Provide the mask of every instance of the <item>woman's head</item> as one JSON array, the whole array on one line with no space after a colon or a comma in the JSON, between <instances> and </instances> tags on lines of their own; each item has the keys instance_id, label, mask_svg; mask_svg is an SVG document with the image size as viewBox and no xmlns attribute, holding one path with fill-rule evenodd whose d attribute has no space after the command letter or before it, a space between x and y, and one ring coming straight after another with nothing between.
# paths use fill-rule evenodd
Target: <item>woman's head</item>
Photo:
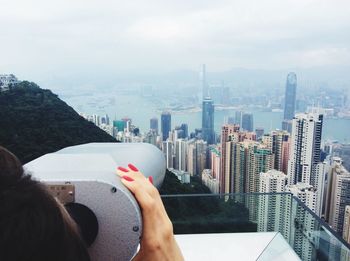
<instances>
[{"instance_id":1,"label":"woman's head","mask_svg":"<svg viewBox=\"0 0 350 261\"><path fill-rule=\"evenodd\" d=\"M6 149L0 146L0 251L0 260L35 260L39 261L44 260L89 260L88 252L79 234L75 224L63 207L53 198L42 184L32 179L30 175L25 175L22 166L18 159Z\"/></svg>"}]
</instances>

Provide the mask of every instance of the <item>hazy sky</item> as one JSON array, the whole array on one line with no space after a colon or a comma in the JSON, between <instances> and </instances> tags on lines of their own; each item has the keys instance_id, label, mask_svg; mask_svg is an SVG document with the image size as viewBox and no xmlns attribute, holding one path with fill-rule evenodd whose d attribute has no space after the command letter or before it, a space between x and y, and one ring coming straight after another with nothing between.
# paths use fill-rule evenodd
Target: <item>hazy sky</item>
<instances>
[{"instance_id":1,"label":"hazy sky","mask_svg":"<svg viewBox=\"0 0 350 261\"><path fill-rule=\"evenodd\" d=\"M328 1L316 0L228 0L213 1L203 0L176 0L172 1L158 0L130 1L64 0L0 0L0 39L1 51L0 73L13 72L25 78L45 77L49 75L70 75L76 73L99 73L105 71L115 71L120 73L182 70L197 70L202 62L214 71L226 70L236 67L270 69L302 68L317 66L350 66L350 0L332 0Z\"/></svg>"}]
</instances>

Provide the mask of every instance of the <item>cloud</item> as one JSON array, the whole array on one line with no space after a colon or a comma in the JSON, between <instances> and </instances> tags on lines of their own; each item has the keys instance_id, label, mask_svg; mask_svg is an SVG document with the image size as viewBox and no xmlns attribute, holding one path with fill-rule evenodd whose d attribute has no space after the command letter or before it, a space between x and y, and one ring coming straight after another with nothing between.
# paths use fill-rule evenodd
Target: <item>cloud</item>
<instances>
[{"instance_id":1,"label":"cloud","mask_svg":"<svg viewBox=\"0 0 350 261\"><path fill-rule=\"evenodd\" d=\"M0 71L7 72L15 72L27 76L54 74L65 74L71 72L100 73L106 69L124 72L143 70L166 71L182 69L197 69L199 63L206 62L212 70L225 70L235 67L274 69L297 67L309 67L321 65L349 65L350 23L350 2L345 0L290 0L208 1L193 0L165 1L158 0L138 1L57 0L48 1L40 0L29 1L21 0L0 0L2 11L0 17L1 64Z\"/></svg>"}]
</instances>

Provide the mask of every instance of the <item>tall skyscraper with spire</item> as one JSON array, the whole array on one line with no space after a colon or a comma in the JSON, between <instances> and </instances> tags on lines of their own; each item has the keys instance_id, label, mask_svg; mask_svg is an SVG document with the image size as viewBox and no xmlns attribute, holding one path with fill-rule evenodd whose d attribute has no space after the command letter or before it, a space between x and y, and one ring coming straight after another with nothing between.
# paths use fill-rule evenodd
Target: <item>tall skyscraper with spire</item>
<instances>
[{"instance_id":1,"label":"tall skyscraper with spire","mask_svg":"<svg viewBox=\"0 0 350 261\"><path fill-rule=\"evenodd\" d=\"M212 144L215 142L214 123L214 109L213 100L209 97L208 97L203 100L202 107L202 134L203 140L207 142L208 146L210 144Z\"/></svg>"},{"instance_id":2,"label":"tall skyscraper with spire","mask_svg":"<svg viewBox=\"0 0 350 261\"><path fill-rule=\"evenodd\" d=\"M286 84L285 95L284 116L282 124L282 129L290 132L291 130L291 121L293 118L295 114L296 94L297 82L297 78L296 73L292 72L288 74Z\"/></svg>"}]
</instances>

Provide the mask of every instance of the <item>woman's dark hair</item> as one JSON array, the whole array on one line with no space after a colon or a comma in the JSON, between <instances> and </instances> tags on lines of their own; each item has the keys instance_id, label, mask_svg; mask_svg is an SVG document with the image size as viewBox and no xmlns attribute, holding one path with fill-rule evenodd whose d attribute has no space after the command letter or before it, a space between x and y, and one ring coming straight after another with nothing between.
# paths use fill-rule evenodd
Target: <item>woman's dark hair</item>
<instances>
[{"instance_id":1,"label":"woman's dark hair","mask_svg":"<svg viewBox=\"0 0 350 261\"><path fill-rule=\"evenodd\" d=\"M79 234L75 224L70 220L64 211L41 183L32 179L30 175L24 173L22 165L14 155L4 148L0 146L0 260L9 261L35 261L83 261L90 260L87 250L84 243Z\"/></svg>"}]
</instances>

